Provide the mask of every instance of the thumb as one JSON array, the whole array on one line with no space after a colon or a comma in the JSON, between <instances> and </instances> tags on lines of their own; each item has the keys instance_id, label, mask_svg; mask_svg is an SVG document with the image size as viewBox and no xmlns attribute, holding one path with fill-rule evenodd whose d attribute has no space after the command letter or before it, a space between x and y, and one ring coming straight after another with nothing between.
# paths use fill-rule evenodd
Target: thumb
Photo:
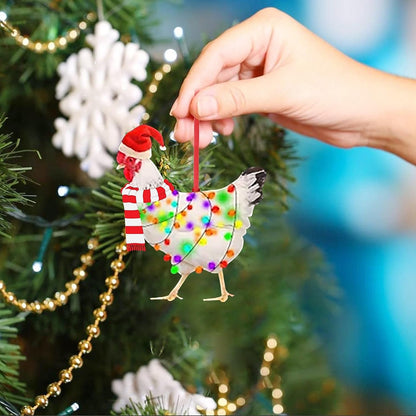
<instances>
[{"instance_id":1,"label":"thumb","mask_svg":"<svg viewBox=\"0 0 416 416\"><path fill-rule=\"evenodd\" d=\"M227 82L210 86L199 91L193 98L190 105L190 111L193 116L201 120L216 120L223 119L245 114L260 112L273 112L272 108L276 107L272 101L276 99L276 95L273 87L276 83L276 80L271 81L267 75L251 79Z\"/></svg>"}]
</instances>

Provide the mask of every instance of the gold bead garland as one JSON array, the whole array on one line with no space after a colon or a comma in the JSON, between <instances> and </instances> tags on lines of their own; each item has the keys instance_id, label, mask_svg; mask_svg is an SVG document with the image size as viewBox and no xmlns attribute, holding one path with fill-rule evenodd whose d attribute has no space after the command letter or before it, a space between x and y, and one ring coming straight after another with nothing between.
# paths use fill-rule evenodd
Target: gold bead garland
<instances>
[{"instance_id":1,"label":"gold bead garland","mask_svg":"<svg viewBox=\"0 0 416 416\"><path fill-rule=\"evenodd\" d=\"M23 48L40 54L43 53L54 53L58 50L66 48L69 43L74 42L87 27L89 23L93 22L98 18L95 12L91 12L87 14L85 19L80 21L76 26L68 30L64 36L60 36L53 40L46 41L32 40L30 36L22 35L19 29L11 24L6 20L0 20L0 26L9 37L13 38L18 45Z\"/></svg>"},{"instance_id":2,"label":"gold bead garland","mask_svg":"<svg viewBox=\"0 0 416 416\"><path fill-rule=\"evenodd\" d=\"M94 310L93 314L95 319L93 323L86 327L87 338L82 340L78 344L78 353L69 357L69 367L61 370L59 373L59 380L48 385L46 394L37 396L34 401L36 403L32 406L24 406L21 410L21 416L30 416L34 415L36 410L40 407L44 408L48 406L50 397L57 397L61 392L61 385L72 382L73 376L73 370L81 368L83 364L82 356L91 352L92 348L92 339L97 338L100 334L99 324L105 320L107 316L106 311L107 307L112 303L113 297L112 291L119 286L119 274L124 270L125 266L123 258L128 252L125 241L117 245L115 250L119 257L110 264L114 272L111 276L107 277L105 281L108 289L99 296L101 306Z\"/></svg>"},{"instance_id":3,"label":"gold bead garland","mask_svg":"<svg viewBox=\"0 0 416 416\"><path fill-rule=\"evenodd\" d=\"M282 403L283 392L280 387L280 376L275 377L275 382L271 382L271 369L272 365L276 360L278 355L283 359L287 354L287 348L279 346L277 338L273 336L269 336L266 342L266 347L263 356L263 361L259 371L260 379L253 394L260 391L267 389L271 390L273 414L282 414L284 410ZM246 404L247 400L242 396L233 401L229 399L230 386L228 377L224 374L219 379L216 374L211 374L211 382L217 385L218 391L217 408L214 410L209 410L198 407L198 410L205 415L232 415L240 408Z\"/></svg>"},{"instance_id":4,"label":"gold bead garland","mask_svg":"<svg viewBox=\"0 0 416 416\"><path fill-rule=\"evenodd\" d=\"M275 377L273 382L271 378L271 367L278 357L285 358L287 355L287 349L284 347L279 345L277 338L271 335L266 342L266 347L263 356L263 361L260 370L261 379L260 381L259 390L267 389L271 390L272 402L272 410L273 414L282 414L284 410L282 403L283 392L280 387L280 376Z\"/></svg>"},{"instance_id":5,"label":"gold bead garland","mask_svg":"<svg viewBox=\"0 0 416 416\"><path fill-rule=\"evenodd\" d=\"M54 296L54 299L48 297L42 301L37 300L30 302L24 299L18 299L16 295L12 292L8 291L4 282L0 280L0 293L6 302L16 307L22 311L40 314L45 311L53 311L58 307L60 307L66 304L70 296L78 292L80 281L85 279L88 275L86 269L94 263L92 255L98 246L98 239L92 237L87 244L89 251L81 256L80 258L82 265L73 270L73 274L75 279L67 282L65 285L66 289L65 291L57 291Z\"/></svg>"}]
</instances>

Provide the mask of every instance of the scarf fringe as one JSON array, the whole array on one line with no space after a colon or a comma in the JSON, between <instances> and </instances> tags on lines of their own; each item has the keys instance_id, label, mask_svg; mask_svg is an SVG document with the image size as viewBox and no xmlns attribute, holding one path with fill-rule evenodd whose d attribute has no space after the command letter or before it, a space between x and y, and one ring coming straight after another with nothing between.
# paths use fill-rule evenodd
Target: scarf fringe
<instances>
[{"instance_id":1,"label":"scarf fringe","mask_svg":"<svg viewBox=\"0 0 416 416\"><path fill-rule=\"evenodd\" d=\"M133 244L127 244L127 250L130 251L145 251L145 244L139 244L135 243Z\"/></svg>"}]
</instances>

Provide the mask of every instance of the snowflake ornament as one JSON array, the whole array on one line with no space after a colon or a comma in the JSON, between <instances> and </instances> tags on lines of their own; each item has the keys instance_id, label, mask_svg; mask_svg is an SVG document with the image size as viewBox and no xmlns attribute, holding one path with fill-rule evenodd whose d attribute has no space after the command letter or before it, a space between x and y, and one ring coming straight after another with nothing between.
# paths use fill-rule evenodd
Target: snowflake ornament
<instances>
[{"instance_id":1,"label":"snowflake ornament","mask_svg":"<svg viewBox=\"0 0 416 416\"><path fill-rule=\"evenodd\" d=\"M154 405L161 410L170 412L166 414L198 415L202 414L197 409L197 407L208 410L212 410L216 408L216 404L213 399L199 394L192 394L186 391L182 386L162 365L158 359L152 359L147 366L140 367L137 373L130 372L124 375L123 379L112 380L112 391L117 395L117 399L113 405L113 410L119 412L131 402L145 406L147 400L152 400Z\"/></svg>"},{"instance_id":2,"label":"snowflake ornament","mask_svg":"<svg viewBox=\"0 0 416 416\"><path fill-rule=\"evenodd\" d=\"M100 178L113 164L113 155L118 149L120 136L141 122L145 109L139 103L142 97L142 90L131 80L143 81L146 77L146 67L150 56L135 43L124 44L118 40L120 35L107 21L100 21L95 25L94 34L87 35L86 41L92 48L83 48L77 54L73 54L64 62L59 65L57 71L61 78L56 87L56 98L60 100L59 107L61 111L68 119L60 117L55 120L56 131L52 140L54 146L61 149L66 156L77 156L81 161L81 168L94 178Z\"/></svg>"}]
</instances>

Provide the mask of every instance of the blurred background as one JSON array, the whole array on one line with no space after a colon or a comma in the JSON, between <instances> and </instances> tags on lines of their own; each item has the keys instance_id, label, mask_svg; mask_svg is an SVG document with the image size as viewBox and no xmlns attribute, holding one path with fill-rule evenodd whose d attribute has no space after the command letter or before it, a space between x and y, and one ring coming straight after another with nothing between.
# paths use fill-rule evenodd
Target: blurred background
<instances>
[{"instance_id":1,"label":"blurred background","mask_svg":"<svg viewBox=\"0 0 416 416\"><path fill-rule=\"evenodd\" d=\"M290 221L301 234L324 251L344 292L339 314L330 331L323 333L333 371L348 389L348 408L351 412L365 411L372 402L372 410L379 402L381 411L391 408L399 412L410 414L416 413L416 322L416 258L415 253L416 199L414 190L416 171L414 167L386 153L369 149L340 150L318 142L295 135L291 135L298 143L299 154L304 158L297 171L297 183L292 189L296 199L291 202ZM173 27L182 26L189 45L198 48L234 23L243 20L263 7L272 6L285 11L332 44L350 56L373 67L404 76L414 77L416 72L416 2L409 0L292 0L270 1L204 0L184 0L178 5L160 3L157 17L165 23L157 29L159 38L165 38L170 46ZM161 43L152 53L161 53L165 47ZM319 322L319 314L313 318Z\"/></svg>"}]
</instances>

